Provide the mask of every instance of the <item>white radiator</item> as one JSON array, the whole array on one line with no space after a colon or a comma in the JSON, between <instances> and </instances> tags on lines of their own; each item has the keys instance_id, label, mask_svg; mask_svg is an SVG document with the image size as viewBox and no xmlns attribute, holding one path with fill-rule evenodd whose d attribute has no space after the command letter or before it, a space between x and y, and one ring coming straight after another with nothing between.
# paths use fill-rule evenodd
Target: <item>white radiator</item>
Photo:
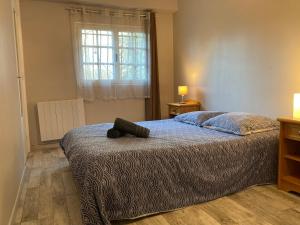
<instances>
[{"instance_id":1,"label":"white radiator","mask_svg":"<svg viewBox=\"0 0 300 225\"><path fill-rule=\"evenodd\" d=\"M83 99L76 99L74 100L53 101L49 102L41 102L37 104L38 112L41 141L45 141L56 140L61 139L65 133L72 129L85 125L85 117Z\"/></svg>"}]
</instances>

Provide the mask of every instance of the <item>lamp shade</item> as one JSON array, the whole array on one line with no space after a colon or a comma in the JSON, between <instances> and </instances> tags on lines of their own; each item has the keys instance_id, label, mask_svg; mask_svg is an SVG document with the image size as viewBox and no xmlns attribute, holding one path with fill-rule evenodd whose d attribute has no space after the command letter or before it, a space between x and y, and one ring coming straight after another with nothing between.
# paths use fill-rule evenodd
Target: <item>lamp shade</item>
<instances>
[{"instance_id":1,"label":"lamp shade","mask_svg":"<svg viewBox=\"0 0 300 225\"><path fill-rule=\"evenodd\" d=\"M293 118L298 119L300 119L300 93L296 93L295 95L294 93L294 105L293 114Z\"/></svg>"},{"instance_id":2,"label":"lamp shade","mask_svg":"<svg viewBox=\"0 0 300 225\"><path fill-rule=\"evenodd\" d=\"M188 94L188 87L186 86L178 86L178 95L184 96Z\"/></svg>"}]
</instances>

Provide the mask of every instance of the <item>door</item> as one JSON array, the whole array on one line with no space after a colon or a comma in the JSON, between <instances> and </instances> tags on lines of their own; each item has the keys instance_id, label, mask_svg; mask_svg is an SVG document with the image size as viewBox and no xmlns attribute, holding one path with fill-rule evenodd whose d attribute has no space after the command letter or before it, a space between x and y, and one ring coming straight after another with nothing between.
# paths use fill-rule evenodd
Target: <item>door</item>
<instances>
[{"instance_id":1,"label":"door","mask_svg":"<svg viewBox=\"0 0 300 225\"><path fill-rule=\"evenodd\" d=\"M25 152L26 156L30 150L29 127L28 122L27 99L26 94L25 73L24 64L23 51L22 32L21 25L20 4L19 0L12 0L13 16L15 35L15 45L16 49L17 67L18 65L16 77L18 84L20 104L20 111L22 126L22 134Z\"/></svg>"}]
</instances>

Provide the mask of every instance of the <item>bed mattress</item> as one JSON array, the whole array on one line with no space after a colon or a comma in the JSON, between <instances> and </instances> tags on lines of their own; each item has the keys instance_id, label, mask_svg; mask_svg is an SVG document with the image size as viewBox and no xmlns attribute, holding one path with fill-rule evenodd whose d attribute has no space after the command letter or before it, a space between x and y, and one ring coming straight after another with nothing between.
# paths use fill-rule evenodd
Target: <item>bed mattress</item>
<instances>
[{"instance_id":1,"label":"bed mattress","mask_svg":"<svg viewBox=\"0 0 300 225\"><path fill-rule=\"evenodd\" d=\"M137 123L150 129L150 138L145 139L126 136L119 139L107 139L106 132L113 124L102 124L87 126L73 130L66 134L62 141L61 145L68 160L74 177L78 184L81 196L81 208L83 223L87 225L109 225L112 220L128 219L154 213L168 211L211 200L239 191L253 185L275 183L277 175L277 164L279 131L270 131L242 137L171 120L166 120L143 122Z\"/></svg>"}]
</instances>

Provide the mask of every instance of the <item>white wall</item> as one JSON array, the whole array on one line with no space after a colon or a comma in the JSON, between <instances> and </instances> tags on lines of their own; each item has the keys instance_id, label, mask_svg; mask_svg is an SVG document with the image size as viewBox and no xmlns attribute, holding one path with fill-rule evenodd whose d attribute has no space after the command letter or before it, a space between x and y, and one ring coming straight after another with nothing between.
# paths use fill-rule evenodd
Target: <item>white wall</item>
<instances>
[{"instance_id":1,"label":"white wall","mask_svg":"<svg viewBox=\"0 0 300 225\"><path fill-rule=\"evenodd\" d=\"M300 92L300 1L296 0L253 0L249 1L233 0L222 1L216 0L179 0L177 13L174 20L175 54L175 84L186 84L190 86L191 92L189 97L201 99L205 108L214 110L233 111L245 111L263 114L275 117L282 115L291 115L292 109L292 97L294 92Z\"/></svg>"},{"instance_id":2,"label":"white wall","mask_svg":"<svg viewBox=\"0 0 300 225\"><path fill-rule=\"evenodd\" d=\"M74 70L71 35L68 13L65 9L68 5L60 3L41 1L23 0L21 5L24 49L27 92L30 134L32 146L36 146L40 144L40 139L36 107L36 103L40 101L44 101L76 98L76 83ZM157 15L158 57L159 65L162 117L167 119L167 108L166 104L173 101L173 15L169 12L159 12ZM123 117L133 121L139 121L144 120L144 100L123 100L119 101L97 101L90 103L85 103L86 119L88 124L104 122L112 122L117 117Z\"/></svg>"},{"instance_id":3,"label":"white wall","mask_svg":"<svg viewBox=\"0 0 300 225\"><path fill-rule=\"evenodd\" d=\"M24 166L24 147L22 143L20 112L20 105L18 93L17 78L16 54L15 53L13 24L11 4L10 1L0 1L0 81L0 100L1 104L0 109L0 144L1 142L0 152L0 224L4 225L8 224L10 215L15 201Z\"/></svg>"}]
</instances>

